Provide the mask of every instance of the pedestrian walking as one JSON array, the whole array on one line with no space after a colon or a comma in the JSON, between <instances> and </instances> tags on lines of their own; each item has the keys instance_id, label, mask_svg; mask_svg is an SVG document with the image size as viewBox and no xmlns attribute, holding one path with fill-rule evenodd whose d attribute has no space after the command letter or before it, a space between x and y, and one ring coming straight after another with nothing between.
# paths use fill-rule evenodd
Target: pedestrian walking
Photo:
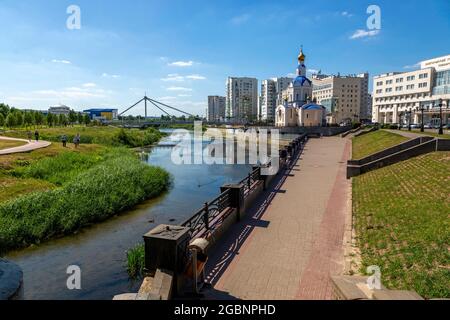
<instances>
[{"instance_id":1,"label":"pedestrian walking","mask_svg":"<svg viewBox=\"0 0 450 320\"><path fill-rule=\"evenodd\" d=\"M75 148L79 148L78 147L80 143L80 136L78 132L77 135L74 137L73 142L75 146Z\"/></svg>"},{"instance_id":2,"label":"pedestrian walking","mask_svg":"<svg viewBox=\"0 0 450 320\"><path fill-rule=\"evenodd\" d=\"M35 132L35 134L34 132L36 142L40 141L39 140L39 133L37 129Z\"/></svg>"},{"instance_id":3,"label":"pedestrian walking","mask_svg":"<svg viewBox=\"0 0 450 320\"><path fill-rule=\"evenodd\" d=\"M64 147L66 147L67 141L68 140L66 135L63 135L61 139L63 146Z\"/></svg>"},{"instance_id":4,"label":"pedestrian walking","mask_svg":"<svg viewBox=\"0 0 450 320\"><path fill-rule=\"evenodd\" d=\"M32 135L31 131L28 130L27 132L27 136L30 143L32 139Z\"/></svg>"}]
</instances>

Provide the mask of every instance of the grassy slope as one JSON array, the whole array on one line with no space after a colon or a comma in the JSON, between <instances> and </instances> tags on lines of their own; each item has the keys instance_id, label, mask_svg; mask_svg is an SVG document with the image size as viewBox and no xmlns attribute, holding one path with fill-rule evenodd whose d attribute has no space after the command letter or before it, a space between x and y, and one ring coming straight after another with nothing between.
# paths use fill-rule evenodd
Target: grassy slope
<instances>
[{"instance_id":1,"label":"grassy slope","mask_svg":"<svg viewBox=\"0 0 450 320\"><path fill-rule=\"evenodd\" d=\"M56 185L50 181L30 175L26 176L27 170L34 168L41 167L45 163L49 164L48 169L56 175L63 173L70 174L70 172L59 172L53 168L51 160L62 154L82 154L88 156L93 156L105 152L106 148L98 145L82 145L76 150L72 147L64 148L58 144L53 144L47 148L39 149L29 153L21 153L1 156L0 160L0 202L6 201L21 195L36 191L41 191L53 189Z\"/></svg>"},{"instance_id":2,"label":"grassy slope","mask_svg":"<svg viewBox=\"0 0 450 320\"><path fill-rule=\"evenodd\" d=\"M397 134L381 130L380 130L362 136L353 138L352 159L360 159L372 154L401 143L409 139Z\"/></svg>"},{"instance_id":3,"label":"grassy slope","mask_svg":"<svg viewBox=\"0 0 450 320\"><path fill-rule=\"evenodd\" d=\"M167 188L170 182L169 174L161 168L153 167L140 162L131 150L121 147L112 147L107 145L124 145L153 141L160 138L159 134L152 130L138 131L130 131L113 128L92 128L88 127L83 135L104 142L106 145L91 144L81 144L77 150L70 143L66 149L58 142L46 148L27 153L5 155L0 158L0 251L5 251L46 240L54 236L68 234L90 223L103 220L148 198L157 196ZM45 129L45 134L56 138L63 132L69 135L84 128L68 128ZM21 136L25 131L16 131L11 134Z\"/></svg>"},{"instance_id":4,"label":"grassy slope","mask_svg":"<svg viewBox=\"0 0 450 320\"><path fill-rule=\"evenodd\" d=\"M370 265L377 265L381 267L383 284L390 288L415 290L424 297L431 298L441 297L450 298L450 256L449 252L450 234L450 152L441 152L418 157L362 175L353 179L353 205L357 234L363 261L363 269Z\"/></svg>"}]
</instances>

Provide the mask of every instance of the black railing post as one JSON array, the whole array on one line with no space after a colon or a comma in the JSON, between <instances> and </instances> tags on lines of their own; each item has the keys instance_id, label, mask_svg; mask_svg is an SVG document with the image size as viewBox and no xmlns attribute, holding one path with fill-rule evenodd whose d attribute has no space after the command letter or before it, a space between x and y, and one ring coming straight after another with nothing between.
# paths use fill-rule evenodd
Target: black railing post
<instances>
[{"instance_id":1,"label":"black railing post","mask_svg":"<svg viewBox=\"0 0 450 320\"><path fill-rule=\"evenodd\" d=\"M205 203L204 208L203 221L204 219L205 229L208 230L209 230L209 210L208 203Z\"/></svg>"},{"instance_id":2,"label":"black railing post","mask_svg":"<svg viewBox=\"0 0 450 320\"><path fill-rule=\"evenodd\" d=\"M239 221L244 213L244 192L245 186L244 182L239 184L226 184L221 187L221 193L222 193L228 190L228 195L229 199L230 207L235 208L237 211L237 221Z\"/></svg>"}]
</instances>

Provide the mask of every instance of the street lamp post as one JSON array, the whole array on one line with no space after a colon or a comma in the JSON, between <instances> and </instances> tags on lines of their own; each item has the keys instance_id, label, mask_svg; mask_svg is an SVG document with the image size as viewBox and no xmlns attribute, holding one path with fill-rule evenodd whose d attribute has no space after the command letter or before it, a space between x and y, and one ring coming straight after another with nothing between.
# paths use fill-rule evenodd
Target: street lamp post
<instances>
[{"instance_id":1,"label":"street lamp post","mask_svg":"<svg viewBox=\"0 0 450 320\"><path fill-rule=\"evenodd\" d=\"M442 106L442 101L441 97L438 101L440 110L440 122L439 131L439 135L443 135L443 123Z\"/></svg>"},{"instance_id":2,"label":"street lamp post","mask_svg":"<svg viewBox=\"0 0 450 320\"><path fill-rule=\"evenodd\" d=\"M411 131L411 122L412 112L412 108L410 108L408 112L409 115L408 120L408 131Z\"/></svg>"},{"instance_id":3,"label":"street lamp post","mask_svg":"<svg viewBox=\"0 0 450 320\"><path fill-rule=\"evenodd\" d=\"M424 114L425 108L422 104L420 107L421 115L421 132L424 132Z\"/></svg>"}]
</instances>

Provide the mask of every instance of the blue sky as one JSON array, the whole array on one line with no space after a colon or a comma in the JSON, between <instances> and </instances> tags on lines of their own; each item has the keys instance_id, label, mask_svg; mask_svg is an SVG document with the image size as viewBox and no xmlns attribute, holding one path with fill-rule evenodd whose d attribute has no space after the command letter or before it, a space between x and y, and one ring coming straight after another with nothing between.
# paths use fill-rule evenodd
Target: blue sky
<instances>
[{"instance_id":1,"label":"blue sky","mask_svg":"<svg viewBox=\"0 0 450 320\"><path fill-rule=\"evenodd\" d=\"M91 107L115 107L123 110L145 94L195 114L203 114L207 104L207 95L225 95L226 76L251 76L260 79L287 75L295 70L298 51L302 44L307 57L306 64L309 69L342 74L369 72L371 76L388 71L407 71L421 60L450 53L450 0L409 1L374 0L256 1L181 1L19 0L0 0L0 101L22 108L45 109L50 105L62 103L79 110ZM351 37L361 30L366 30L367 6L375 4L381 8L381 32L367 34L360 31L361 37ZM66 29L67 8L72 3L81 8L81 30ZM142 107L131 114L142 113ZM155 110L152 115L161 115Z\"/></svg>"}]
</instances>

